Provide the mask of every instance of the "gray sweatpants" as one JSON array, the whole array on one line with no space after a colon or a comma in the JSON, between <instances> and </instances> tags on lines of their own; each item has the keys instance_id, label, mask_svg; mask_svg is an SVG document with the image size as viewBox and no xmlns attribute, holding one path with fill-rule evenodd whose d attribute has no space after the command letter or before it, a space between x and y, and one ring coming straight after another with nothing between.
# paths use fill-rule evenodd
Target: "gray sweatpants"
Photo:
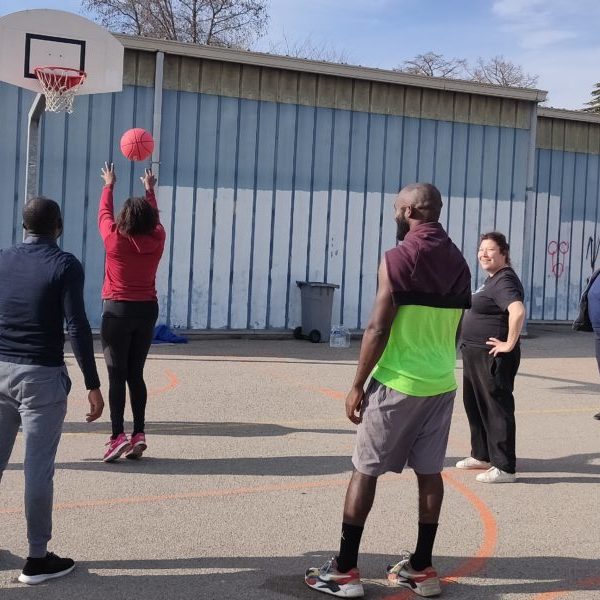
<instances>
[{"instance_id":1,"label":"gray sweatpants","mask_svg":"<svg viewBox=\"0 0 600 600\"><path fill-rule=\"evenodd\" d=\"M25 508L30 557L45 557L52 530L52 517L54 462L66 412L67 398L71 384L66 367L50 367L9 363L0 361L0 480L10 457L18 430L22 426L24 442Z\"/></svg>"}]
</instances>

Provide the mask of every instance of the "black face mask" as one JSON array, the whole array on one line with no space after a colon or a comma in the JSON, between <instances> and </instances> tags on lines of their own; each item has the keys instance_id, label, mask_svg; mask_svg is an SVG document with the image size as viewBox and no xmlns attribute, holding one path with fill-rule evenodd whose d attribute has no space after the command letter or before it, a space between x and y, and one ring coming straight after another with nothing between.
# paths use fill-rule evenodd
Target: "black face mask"
<instances>
[{"instance_id":1,"label":"black face mask","mask_svg":"<svg viewBox=\"0 0 600 600\"><path fill-rule=\"evenodd\" d=\"M396 218L397 228L396 238L398 242L403 241L408 232L409 232L410 228L408 220L404 218L404 213L402 213Z\"/></svg>"}]
</instances>

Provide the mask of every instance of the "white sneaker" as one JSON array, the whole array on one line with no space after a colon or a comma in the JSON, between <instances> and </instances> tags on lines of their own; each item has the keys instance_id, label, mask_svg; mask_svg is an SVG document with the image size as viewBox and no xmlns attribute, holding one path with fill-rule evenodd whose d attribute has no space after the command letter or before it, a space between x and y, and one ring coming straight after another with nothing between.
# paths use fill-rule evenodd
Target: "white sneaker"
<instances>
[{"instance_id":1,"label":"white sneaker","mask_svg":"<svg viewBox=\"0 0 600 600\"><path fill-rule=\"evenodd\" d=\"M456 467L460 469L488 469L492 466L489 462L481 461L472 457L468 457L461 460L456 463Z\"/></svg>"},{"instance_id":2,"label":"white sneaker","mask_svg":"<svg viewBox=\"0 0 600 600\"><path fill-rule=\"evenodd\" d=\"M512 483L516 481L516 474L506 472L496 467L492 467L485 472L476 476L476 480L480 482L487 483Z\"/></svg>"}]
</instances>

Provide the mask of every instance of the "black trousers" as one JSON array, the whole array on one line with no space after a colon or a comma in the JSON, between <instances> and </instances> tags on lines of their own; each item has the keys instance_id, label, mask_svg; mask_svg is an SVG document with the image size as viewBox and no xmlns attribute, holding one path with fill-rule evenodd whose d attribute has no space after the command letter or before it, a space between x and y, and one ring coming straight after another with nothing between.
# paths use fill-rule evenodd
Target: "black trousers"
<instances>
[{"instance_id":1,"label":"black trousers","mask_svg":"<svg viewBox=\"0 0 600 600\"><path fill-rule=\"evenodd\" d=\"M133 417L133 434L144 432L147 391L143 376L144 366L153 336L154 328L158 315L158 302L141 302L104 300L101 330L101 340L109 378L109 403L113 438L124 431L124 412L126 400L126 386L128 387Z\"/></svg>"},{"instance_id":2,"label":"black trousers","mask_svg":"<svg viewBox=\"0 0 600 600\"><path fill-rule=\"evenodd\" d=\"M515 437L516 438L515 408L513 392L515 378L520 362L520 346L509 353L500 354L496 357L489 354L489 349L476 348L463 345L461 349L463 358L463 399L471 433L471 454L474 459L490 462L493 466L509 473L516 473Z\"/></svg>"}]
</instances>

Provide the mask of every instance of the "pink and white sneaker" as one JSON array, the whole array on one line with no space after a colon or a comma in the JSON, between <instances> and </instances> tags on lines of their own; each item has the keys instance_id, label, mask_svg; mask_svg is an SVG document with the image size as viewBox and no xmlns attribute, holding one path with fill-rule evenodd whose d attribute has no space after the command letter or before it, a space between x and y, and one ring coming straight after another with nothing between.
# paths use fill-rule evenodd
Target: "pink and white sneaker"
<instances>
[{"instance_id":1,"label":"pink and white sneaker","mask_svg":"<svg viewBox=\"0 0 600 600\"><path fill-rule=\"evenodd\" d=\"M436 571L430 566L421 571L416 571L410 564L411 553L404 551L400 560L396 565L388 565L386 572L389 585L396 586L406 587L410 589L419 596L427 597L438 596L441 592L440 580Z\"/></svg>"},{"instance_id":2,"label":"pink and white sneaker","mask_svg":"<svg viewBox=\"0 0 600 600\"><path fill-rule=\"evenodd\" d=\"M131 449L130 441L125 433L121 433L115 438L110 437L104 446L108 446L103 458L103 462L112 462L116 460L124 453Z\"/></svg>"},{"instance_id":3,"label":"pink and white sneaker","mask_svg":"<svg viewBox=\"0 0 600 600\"><path fill-rule=\"evenodd\" d=\"M125 453L125 457L129 459L138 459L142 457L143 452L147 449L146 439L144 433L137 433L131 437L130 449Z\"/></svg>"}]
</instances>

